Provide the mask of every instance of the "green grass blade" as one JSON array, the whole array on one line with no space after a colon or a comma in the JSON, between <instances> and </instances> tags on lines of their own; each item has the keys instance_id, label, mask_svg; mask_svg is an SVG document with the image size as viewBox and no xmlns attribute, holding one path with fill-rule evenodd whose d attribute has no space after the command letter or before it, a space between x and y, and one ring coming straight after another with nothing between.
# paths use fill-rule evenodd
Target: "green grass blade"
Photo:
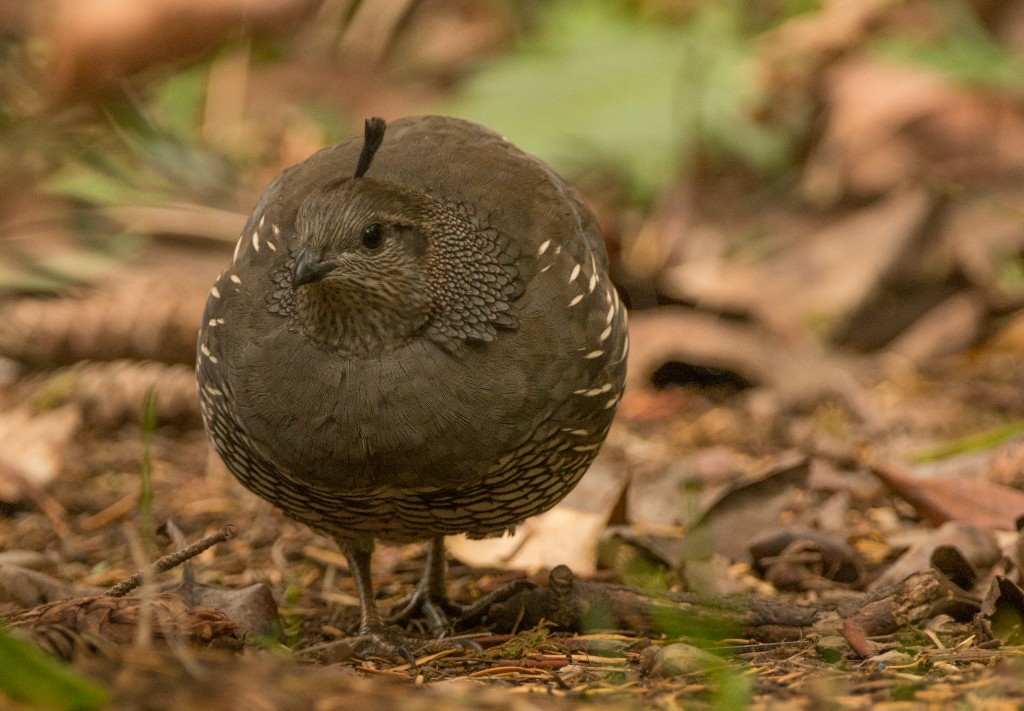
<instances>
[{"instance_id":1,"label":"green grass blade","mask_svg":"<svg viewBox=\"0 0 1024 711\"><path fill-rule=\"evenodd\" d=\"M28 642L10 635L0 628L0 692L15 701L26 704L32 707L74 711L88 711L101 708L107 701L107 693L103 688L82 676L71 667L51 658Z\"/></svg>"}]
</instances>

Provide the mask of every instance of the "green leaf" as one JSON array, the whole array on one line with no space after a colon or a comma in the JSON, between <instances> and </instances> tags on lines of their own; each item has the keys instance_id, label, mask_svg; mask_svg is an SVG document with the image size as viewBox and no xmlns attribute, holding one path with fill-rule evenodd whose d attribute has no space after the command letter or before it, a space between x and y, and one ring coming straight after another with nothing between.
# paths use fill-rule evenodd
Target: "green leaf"
<instances>
[{"instance_id":1,"label":"green leaf","mask_svg":"<svg viewBox=\"0 0 1024 711\"><path fill-rule=\"evenodd\" d=\"M748 63L754 52L753 35L746 22L745 4L736 0L701 3L685 23L674 25L654 23L628 11L626 4L601 0L550 3L542 14L538 31L516 50L486 62L460 88L458 97L440 110L488 125L527 151L540 156L560 170L573 173L595 165L616 167L628 180L638 201L650 200L699 154L715 158L738 158L759 169L772 169L784 163L789 154L790 138L756 122L750 109L759 98Z\"/></svg>"},{"instance_id":2,"label":"green leaf","mask_svg":"<svg viewBox=\"0 0 1024 711\"><path fill-rule=\"evenodd\" d=\"M1000 90L1015 94L1024 92L1024 59L990 39L952 36L935 40L929 40L903 35L893 35L878 39L874 47L875 52L885 58L907 63L929 66L963 85Z\"/></svg>"},{"instance_id":3,"label":"green leaf","mask_svg":"<svg viewBox=\"0 0 1024 711\"><path fill-rule=\"evenodd\" d=\"M874 45L874 50L881 56L903 62L920 64L931 67L962 84L1000 90L1014 94L1024 92L1024 59L1015 51L999 43L982 24L975 11L962 0L936 0L935 7L947 27L945 34L924 37L903 31L895 31L882 36Z\"/></svg>"},{"instance_id":4,"label":"green leaf","mask_svg":"<svg viewBox=\"0 0 1024 711\"><path fill-rule=\"evenodd\" d=\"M108 107L105 115L108 123L104 134L78 136L63 166L42 183L45 190L96 205L137 205L158 204L173 200L192 199L205 202L222 198L229 193L235 170L227 157L208 149L188 136L177 136L174 127L167 127L153 120L148 112L125 102Z\"/></svg>"},{"instance_id":5,"label":"green leaf","mask_svg":"<svg viewBox=\"0 0 1024 711\"><path fill-rule=\"evenodd\" d=\"M76 711L87 711L101 708L107 701L107 695L104 689L80 675L71 667L54 660L26 641L10 636L4 629L0 630L0 691L11 699L34 707Z\"/></svg>"},{"instance_id":6,"label":"green leaf","mask_svg":"<svg viewBox=\"0 0 1024 711\"><path fill-rule=\"evenodd\" d=\"M155 89L152 104L157 115L162 116L165 124L169 131L185 140L196 141L200 139L202 120L209 70L209 65L205 63L170 75Z\"/></svg>"},{"instance_id":7,"label":"green leaf","mask_svg":"<svg viewBox=\"0 0 1024 711\"><path fill-rule=\"evenodd\" d=\"M972 434L956 439L941 443L919 450L914 457L915 462L921 463L940 460L972 452L989 450L1024 435L1024 420L1017 420L992 429Z\"/></svg>"},{"instance_id":8,"label":"green leaf","mask_svg":"<svg viewBox=\"0 0 1024 711\"><path fill-rule=\"evenodd\" d=\"M69 166L60 172L43 181L43 189L54 194L61 195L88 203L99 205L143 204L159 204L161 196L140 189L126 182L119 177L94 170L82 164Z\"/></svg>"}]
</instances>

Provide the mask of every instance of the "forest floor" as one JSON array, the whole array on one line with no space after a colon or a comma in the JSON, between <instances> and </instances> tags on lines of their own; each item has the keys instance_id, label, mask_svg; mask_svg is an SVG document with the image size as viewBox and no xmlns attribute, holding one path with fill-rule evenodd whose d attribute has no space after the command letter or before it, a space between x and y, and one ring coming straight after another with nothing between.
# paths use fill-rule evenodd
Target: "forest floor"
<instances>
[{"instance_id":1,"label":"forest floor","mask_svg":"<svg viewBox=\"0 0 1024 711\"><path fill-rule=\"evenodd\" d=\"M212 0L155 0L118 23L73 0L59 23L32 24L33 2L0 17L13 61L2 66L0 219L0 614L10 631L74 667L52 667L0 632L0 708L176 709L557 709L591 705L614 709L1020 708L1024 702L1024 238L1024 122L1016 47L1024 33L1024 3L855 0L795 11L713 2L582 3L584 14L559 11L576 3L511 4L390 0L236 3L237 17ZM357 656L347 641L358 621L358 601L345 561L331 540L289 520L236 482L212 452L200 421L192 366L202 305L263 185L284 168L357 130L364 116L395 117L437 110L509 123L508 132L594 162L570 177L596 213L608 244L613 278L630 310L630 374L615 424L597 461L568 499L501 540L449 540L449 593L463 603L529 580L533 588L458 630L481 649L420 653L415 663ZM378 548L372 573L384 611L415 586L425 559L425 544ZM122 597L106 592L166 554L205 539L205 544ZM170 7L187 27L203 46L183 47L158 14ZM36 45L61 50L21 75ZM595 70L595 58L608 56L622 72ZM653 56L676 82L649 71Z\"/></svg>"}]
</instances>

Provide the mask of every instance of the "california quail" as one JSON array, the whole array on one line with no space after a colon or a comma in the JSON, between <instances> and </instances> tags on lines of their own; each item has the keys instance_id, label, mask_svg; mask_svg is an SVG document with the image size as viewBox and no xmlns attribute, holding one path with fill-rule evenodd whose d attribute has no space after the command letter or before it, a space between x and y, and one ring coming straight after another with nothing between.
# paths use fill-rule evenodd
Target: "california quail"
<instances>
[{"instance_id":1,"label":"california quail","mask_svg":"<svg viewBox=\"0 0 1024 711\"><path fill-rule=\"evenodd\" d=\"M462 533L475 537L499 535L557 503L575 486L604 441L623 389L627 348L626 313L607 274L607 258L595 219L575 191L547 166L481 126L451 117L423 116L395 120L368 119L363 142L351 140L323 150L278 176L263 193L242 233L232 260L210 291L199 335L197 373L204 422L217 452L240 482L297 520L334 537L346 555L360 595L362 635L384 644L384 631L373 593L369 562L375 539L390 542L432 540L426 574L405 610L424 614L439 637L446 625L443 536Z\"/></svg>"}]
</instances>

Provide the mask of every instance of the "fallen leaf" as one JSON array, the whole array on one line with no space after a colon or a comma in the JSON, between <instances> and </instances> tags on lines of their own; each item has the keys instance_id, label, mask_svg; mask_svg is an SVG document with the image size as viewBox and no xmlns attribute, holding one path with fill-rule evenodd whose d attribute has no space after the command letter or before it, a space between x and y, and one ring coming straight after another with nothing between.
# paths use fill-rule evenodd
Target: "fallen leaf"
<instances>
[{"instance_id":1,"label":"fallen leaf","mask_svg":"<svg viewBox=\"0 0 1024 711\"><path fill-rule=\"evenodd\" d=\"M1024 590L1017 583L1003 576L997 576L992 582L989 592L983 602L978 617L979 627L989 639L995 639L1006 645L1024 645Z\"/></svg>"},{"instance_id":2,"label":"fallen leaf","mask_svg":"<svg viewBox=\"0 0 1024 711\"><path fill-rule=\"evenodd\" d=\"M875 464L870 467L871 471L895 493L911 504L921 517L935 526L953 520L964 521L984 529L1007 530L1016 530L1016 521L1024 512L1024 492L1002 485L981 480L967 480L915 477L909 472L888 464Z\"/></svg>"},{"instance_id":3,"label":"fallen leaf","mask_svg":"<svg viewBox=\"0 0 1024 711\"><path fill-rule=\"evenodd\" d=\"M936 358L965 350L977 340L988 308L980 295L970 292L962 292L950 296L930 310L890 343L886 352L900 356L910 363L922 363Z\"/></svg>"},{"instance_id":4,"label":"fallen leaf","mask_svg":"<svg viewBox=\"0 0 1024 711\"><path fill-rule=\"evenodd\" d=\"M667 363L676 362L726 371L737 380L765 388L783 409L804 408L829 398L838 398L863 422L872 427L880 426L881 421L876 409L843 360L832 353L827 357L810 343L795 343L785 340L771 330L752 324L740 324L679 307L657 307L630 316L630 368L627 377L627 391L643 389L651 384L654 373Z\"/></svg>"},{"instance_id":5,"label":"fallen leaf","mask_svg":"<svg viewBox=\"0 0 1024 711\"><path fill-rule=\"evenodd\" d=\"M808 459L802 456L792 455L776 462L755 476L737 483L720 493L705 509L704 513L696 519L686 537L686 546L692 553L706 557L712 553L717 553L732 561L750 562L750 543L760 532L778 526L780 514L794 505L794 497L806 488L809 471Z\"/></svg>"},{"instance_id":6,"label":"fallen leaf","mask_svg":"<svg viewBox=\"0 0 1024 711\"><path fill-rule=\"evenodd\" d=\"M462 562L475 567L495 567L533 571L565 564L580 576L592 575L596 570L598 544L625 486L626 476L621 465L606 451L599 455L577 487L557 506L520 524L512 535L498 538L472 540L463 535L446 538L446 547L450 554Z\"/></svg>"},{"instance_id":7,"label":"fallen leaf","mask_svg":"<svg viewBox=\"0 0 1024 711\"><path fill-rule=\"evenodd\" d=\"M924 237L920 229L934 209L936 201L926 189L897 190L853 212L841 212L838 216L804 228L814 230L805 236L793 236L774 254L755 263L745 262L718 254L688 259L683 263L666 271L659 285L664 292L674 298L724 312L750 314L781 332L804 330L810 323L828 332L842 325L880 289L886 276L909 259L915 268L921 268L920 254L914 248Z\"/></svg>"},{"instance_id":8,"label":"fallen leaf","mask_svg":"<svg viewBox=\"0 0 1024 711\"><path fill-rule=\"evenodd\" d=\"M30 484L37 487L43 487L57 477L64 465L64 457L69 441L81 424L82 419L77 407L69 405L37 414L25 405L0 413L0 450L3 454L4 463ZM0 466L0 501L15 502L22 500L24 493L18 481L4 475L5 468Z\"/></svg>"},{"instance_id":9,"label":"fallen leaf","mask_svg":"<svg viewBox=\"0 0 1024 711\"><path fill-rule=\"evenodd\" d=\"M994 564L1000 558L1000 549L995 536L991 531L963 521L947 521L916 542L870 584L869 589L876 589L899 582L914 573L933 567L946 567L942 571L949 577L949 566L933 566L933 555L937 550L952 548L958 552L960 559L976 571L986 569ZM939 555L946 557L950 555L948 551Z\"/></svg>"}]
</instances>

